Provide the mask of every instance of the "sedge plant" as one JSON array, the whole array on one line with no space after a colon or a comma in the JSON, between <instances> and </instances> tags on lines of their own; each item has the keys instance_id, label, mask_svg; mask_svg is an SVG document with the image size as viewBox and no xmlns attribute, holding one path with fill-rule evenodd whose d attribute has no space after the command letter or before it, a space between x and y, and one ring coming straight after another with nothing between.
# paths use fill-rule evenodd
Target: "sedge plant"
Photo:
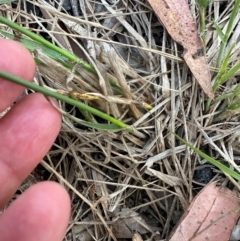
<instances>
[{"instance_id":1,"label":"sedge plant","mask_svg":"<svg viewBox=\"0 0 240 241\"><path fill-rule=\"evenodd\" d=\"M239 11L240 0L236 0L234 4L233 8L230 14L228 23L227 23L225 32L223 32L217 22L213 21L214 26L217 32L218 36L220 40L220 45L216 60L215 68L219 70L217 74L213 76L214 80L213 87L213 93L216 93L220 86L234 76L240 69L240 63L238 60L233 66L229 66L229 62L234 46L230 46L229 50L226 53L227 44L230 37L232 33L234 26L234 21L236 18ZM207 5L208 7L209 1L207 0L196 0L199 11L200 19L200 29L201 31L205 30L206 22L205 16ZM208 100L206 106L206 108L208 111L213 101ZM204 49L206 49L205 37L203 38Z\"/></svg>"}]
</instances>

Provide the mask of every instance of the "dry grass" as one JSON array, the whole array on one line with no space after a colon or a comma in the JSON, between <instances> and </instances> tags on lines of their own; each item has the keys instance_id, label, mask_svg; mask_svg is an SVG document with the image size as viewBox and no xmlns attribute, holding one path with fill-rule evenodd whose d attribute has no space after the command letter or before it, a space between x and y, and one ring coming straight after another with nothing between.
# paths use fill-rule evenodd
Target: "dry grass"
<instances>
[{"instance_id":1,"label":"dry grass","mask_svg":"<svg viewBox=\"0 0 240 241\"><path fill-rule=\"evenodd\" d=\"M38 181L42 179L52 179L58 181L68 189L72 203L72 213L65 240L108 240L110 236L114 240L132 238L134 232L139 232L146 239L160 240L167 237L182 213L186 209L198 190L194 190L196 182L193 178L194 170L202 167L202 162L198 156L176 140L175 136L168 131L166 127L177 133L184 138L213 157L224 160L228 158L237 164L239 160L239 121L237 116L224 116L221 122L213 123L213 117L221 108L221 104L214 104L207 113L204 106L205 96L186 66L181 59L182 48L174 42L162 26L147 3L138 0L118 1L111 0L90 1L80 0L79 12L73 12L78 18L60 11L63 1L55 9L41 0L33 0L20 2L12 8L8 5L1 5L2 14L45 36L60 46L87 60L97 69L98 77L77 66L77 70L82 76L77 78L72 72L61 74L55 69L56 63L45 60L45 65L39 66L38 71L47 85L55 89L67 91L72 90L82 93L93 93L107 97L113 96L128 99L128 103L120 104L113 101L85 101L90 105L102 110L130 125L134 126L142 135L135 136L126 132L98 131L82 127L64 117L61 131L53 147L32 175ZM209 5L208 21L217 20L221 27L225 25L234 1L216 2ZM218 37L209 24L207 35L207 54L209 65L213 66L218 50ZM239 40L240 25L236 24L228 46L236 43L234 53L231 57L231 63L235 63L239 56ZM110 76L115 80L123 91L123 96L117 96L106 79ZM238 75L220 89L218 95L229 91L238 81ZM75 116L80 116L79 111L61 103L61 108ZM26 6L30 1L41 14L29 13ZM194 1L190 1L192 13L198 22L198 17ZM141 106L142 101L151 104L154 108L148 111ZM216 151L209 141L210 139L222 152ZM215 173L214 178L224 180L220 173Z\"/></svg>"}]
</instances>

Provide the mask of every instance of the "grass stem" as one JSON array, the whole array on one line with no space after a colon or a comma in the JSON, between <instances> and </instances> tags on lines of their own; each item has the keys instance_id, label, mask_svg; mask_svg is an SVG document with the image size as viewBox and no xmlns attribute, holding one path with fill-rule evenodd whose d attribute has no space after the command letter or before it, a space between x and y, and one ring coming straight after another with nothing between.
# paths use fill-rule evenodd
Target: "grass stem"
<instances>
[{"instance_id":1,"label":"grass stem","mask_svg":"<svg viewBox=\"0 0 240 241\"><path fill-rule=\"evenodd\" d=\"M133 128L118 120L104 113L85 104L65 96L38 85L34 83L32 83L18 77L2 71L0 71L0 77L8 80L17 84L24 86L37 92L39 92L45 95L52 97L69 104L74 106L85 111L92 113L92 114L97 116L110 122L121 128L127 129L128 131L133 132Z\"/></svg>"}]
</instances>

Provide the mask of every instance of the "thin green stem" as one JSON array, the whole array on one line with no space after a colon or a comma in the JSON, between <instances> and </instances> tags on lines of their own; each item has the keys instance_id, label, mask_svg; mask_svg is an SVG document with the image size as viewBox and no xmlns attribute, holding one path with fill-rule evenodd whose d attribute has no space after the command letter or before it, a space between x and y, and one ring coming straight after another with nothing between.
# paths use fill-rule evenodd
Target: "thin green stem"
<instances>
[{"instance_id":1,"label":"thin green stem","mask_svg":"<svg viewBox=\"0 0 240 241\"><path fill-rule=\"evenodd\" d=\"M222 40L220 47L216 63L216 68L219 68L221 64L225 50L227 42L223 42Z\"/></svg>"},{"instance_id":2,"label":"thin green stem","mask_svg":"<svg viewBox=\"0 0 240 241\"><path fill-rule=\"evenodd\" d=\"M33 83L29 82L25 80L2 71L0 71L0 77L8 80L17 84L24 86L37 92L39 92L45 95L52 97L69 104L79 108L85 111L89 112L110 122L121 128L124 128L131 132L133 132L133 128L118 120L102 112L82 103L65 96L62 95Z\"/></svg>"},{"instance_id":3,"label":"thin green stem","mask_svg":"<svg viewBox=\"0 0 240 241\"><path fill-rule=\"evenodd\" d=\"M199 8L200 24L200 33L203 44L204 50L204 54L206 54L206 32L205 34L206 30L206 21L205 16L206 18L205 14L206 10L205 8Z\"/></svg>"},{"instance_id":4,"label":"thin green stem","mask_svg":"<svg viewBox=\"0 0 240 241\"><path fill-rule=\"evenodd\" d=\"M87 113L87 111L80 108L78 108L81 113L87 121L92 122L94 122L92 117L88 111ZM70 92L69 96L72 100L73 99L77 101L76 97Z\"/></svg>"},{"instance_id":5,"label":"thin green stem","mask_svg":"<svg viewBox=\"0 0 240 241\"><path fill-rule=\"evenodd\" d=\"M17 24L7 19L2 16L0 16L0 23L2 23L14 29L27 36L33 40L40 43L45 46L55 51L66 58L73 63L78 63L82 65L85 69L94 74L97 75L97 73L96 71L91 65L84 61L78 58L78 57L71 53L65 50L60 48L57 46L46 40L42 37ZM109 80L110 84L114 87L118 94L122 94L122 91L119 85L111 78L107 79Z\"/></svg>"},{"instance_id":6,"label":"thin green stem","mask_svg":"<svg viewBox=\"0 0 240 241\"><path fill-rule=\"evenodd\" d=\"M84 68L91 72L96 74L96 72L94 68L90 65L84 61L80 59L76 56L65 50L60 48L57 46L46 40L42 37L15 23L2 16L0 16L0 22L18 31L32 39L38 42L62 55L68 59L72 62L81 64Z\"/></svg>"}]
</instances>

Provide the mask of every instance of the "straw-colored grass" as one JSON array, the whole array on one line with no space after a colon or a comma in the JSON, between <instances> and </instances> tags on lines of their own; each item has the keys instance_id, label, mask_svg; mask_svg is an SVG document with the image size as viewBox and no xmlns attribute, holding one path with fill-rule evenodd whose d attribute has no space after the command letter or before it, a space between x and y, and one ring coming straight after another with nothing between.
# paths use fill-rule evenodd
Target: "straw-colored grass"
<instances>
[{"instance_id":1,"label":"straw-colored grass","mask_svg":"<svg viewBox=\"0 0 240 241\"><path fill-rule=\"evenodd\" d=\"M2 15L37 33L88 62L96 69L97 75L88 71L80 66L72 66L81 76L76 76L74 71L61 72L56 61L34 53L36 58L43 58L43 64L39 64L35 80L61 93L67 93L72 90L77 93L101 97L101 100L80 100L87 104L104 112L134 127L142 135L135 135L126 131L107 131L93 129L81 126L66 116L63 117L62 129L54 145L41 163L26 182L30 185L44 179L56 180L66 187L71 196L72 206L71 218L64 240L106 240L110 237L115 240L132 238L134 232L139 232L145 239L159 240L167 237L182 214L198 191L196 184L205 186L193 178L194 171L208 165L194 152L178 140L174 134L176 133L194 146L212 157L237 167L239 159L239 117L233 111L221 112L237 98L215 101L206 109L206 97L182 59L182 48L172 40L157 18L147 2L134 0L128 1L83 1L72 1L78 3L80 11L75 11L72 17L68 12L61 12L64 1L54 6L43 0L23 1L12 4L0 5ZM234 2L217 1L209 4L206 17L206 53L213 76L217 73L215 65L219 49L219 38L211 23L214 19L223 30L229 18ZM239 39L240 27L238 14L233 25L233 31L226 45L226 52L235 44L229 57L228 69L239 60ZM216 90L216 97L233 92L234 87L238 84L239 76L238 72ZM78 118L83 118L84 113L61 102L61 109ZM195 1L191 0L189 3L197 24L199 19ZM218 170L211 178L226 182L229 181ZM32 12L28 12L29 2L36 8ZM147 110L141 103L152 105L153 109ZM2 25L0 29L13 33L11 29ZM90 115L89 119L102 123L98 118ZM109 78L115 81L119 88L110 84Z\"/></svg>"}]
</instances>

